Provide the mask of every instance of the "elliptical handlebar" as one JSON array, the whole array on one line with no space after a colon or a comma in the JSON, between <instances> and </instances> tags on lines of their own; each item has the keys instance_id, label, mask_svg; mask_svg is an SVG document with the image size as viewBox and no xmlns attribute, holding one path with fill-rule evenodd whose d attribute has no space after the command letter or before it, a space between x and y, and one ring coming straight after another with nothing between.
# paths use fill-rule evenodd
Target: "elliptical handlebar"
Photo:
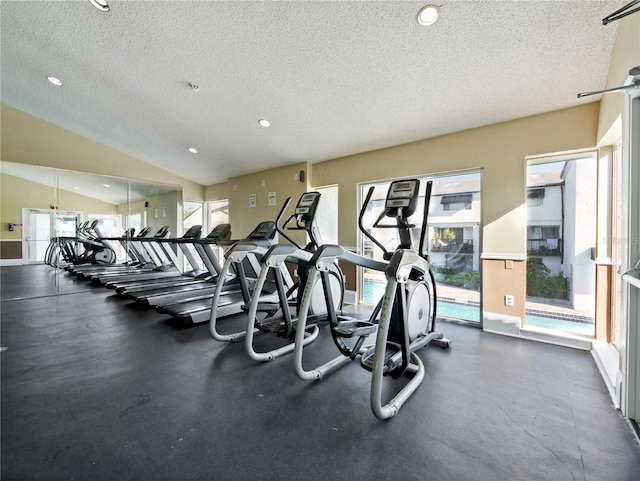
<instances>
[{"instance_id":1,"label":"elliptical handlebar","mask_svg":"<svg viewBox=\"0 0 640 481\"><path fill-rule=\"evenodd\" d=\"M427 256L424 253L424 244L425 240L429 213L430 199L432 191L433 181L428 181L426 185L424 202L423 215L423 219L420 237L419 246L418 252L420 256L428 260Z\"/></svg>"},{"instance_id":2,"label":"elliptical handlebar","mask_svg":"<svg viewBox=\"0 0 640 481\"><path fill-rule=\"evenodd\" d=\"M367 238L373 242L382 250L385 255L389 254L388 253L387 249L364 228L363 221L364 216L367 206L368 206L376 186L371 186L368 191L364 201L361 208L358 220L358 225L361 231ZM381 220L382 216L375 222L377 223ZM383 212L383 215L386 214L386 208Z\"/></svg>"},{"instance_id":3,"label":"elliptical handlebar","mask_svg":"<svg viewBox=\"0 0 640 481\"><path fill-rule=\"evenodd\" d=\"M275 225L277 232L293 245L298 248L301 246L296 242L285 232L285 228L287 224L291 221L291 219L295 217L295 214L292 214L284 223L282 227L280 226L280 222L283 216L291 201L291 197L288 197L285 201L277 217L276 218Z\"/></svg>"}]
</instances>

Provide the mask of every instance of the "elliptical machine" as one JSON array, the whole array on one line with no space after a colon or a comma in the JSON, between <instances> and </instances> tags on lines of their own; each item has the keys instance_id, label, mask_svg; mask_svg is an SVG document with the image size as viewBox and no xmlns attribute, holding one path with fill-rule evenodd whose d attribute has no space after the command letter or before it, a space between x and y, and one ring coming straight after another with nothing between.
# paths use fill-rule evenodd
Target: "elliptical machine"
<instances>
[{"instance_id":1,"label":"elliptical machine","mask_svg":"<svg viewBox=\"0 0 640 481\"><path fill-rule=\"evenodd\" d=\"M287 199L276 221L276 229L291 245L279 244L270 247L260 260L261 269L257 279L252 299L247 308L247 325L245 341L245 348L251 358L258 361L269 361L294 350L295 346L293 341L297 328L297 320L302 294L307 285L309 268L309 263L314 253L322 243L321 237L315 224L315 218L321 194L317 192L307 192L300 197L293 213L281 225L281 219L291 200ZM304 346L313 342L319 334L319 328L314 322L320 319L325 320L327 311L323 287L320 282L314 282L311 291L308 309L311 319L302 334ZM331 292L332 310L341 310L344 296L344 275L335 262L327 271L327 287ZM254 335L258 332L270 332L284 338L292 339L291 343L266 352L256 352L253 345ZM285 290L281 272L286 269L285 261L296 265L299 279L289 290ZM277 288L277 301L265 302L261 300L260 295L270 272ZM289 235L287 231L304 231L310 241L303 247Z\"/></svg>"},{"instance_id":2,"label":"elliptical machine","mask_svg":"<svg viewBox=\"0 0 640 481\"><path fill-rule=\"evenodd\" d=\"M432 182L427 183L424 199L423 218L418 251L412 248L411 231L414 227L407 220L416 211L420 184L418 178L391 182L383 209L372 227L398 229L400 244L393 252L388 251L363 225L362 220L372 197L374 186L369 191L360 212L359 226L364 235L383 250L383 261L378 261L350 252L338 245L326 245L319 248L310 261L311 267L308 283L302 298L294 359L296 373L303 380L319 379L343 364L359 356L362 367L372 372L370 407L378 419L387 419L395 415L422 382L426 370L416 351L432 343L448 348L452 343L435 330L436 314L436 283L430 268L428 255L424 251L428 213ZM341 355L312 370L304 370L302 363L303 345L301 333L306 327L311 294L310 286L319 276L325 286L328 268L338 260L383 272L387 281L384 294L367 320L360 320L337 314L332 308L331 289L324 289L332 337ZM388 403L382 404L382 392L383 376L399 378L407 373L412 377ZM368 336L377 330L375 345L368 347L363 346ZM381 224L384 218L395 218L395 225Z\"/></svg>"}]
</instances>

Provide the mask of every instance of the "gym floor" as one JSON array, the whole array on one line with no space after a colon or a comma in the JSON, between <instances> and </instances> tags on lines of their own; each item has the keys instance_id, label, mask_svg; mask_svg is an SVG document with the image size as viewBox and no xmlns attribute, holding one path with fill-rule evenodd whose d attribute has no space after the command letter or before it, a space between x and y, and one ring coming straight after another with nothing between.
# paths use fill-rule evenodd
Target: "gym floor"
<instances>
[{"instance_id":1,"label":"gym floor","mask_svg":"<svg viewBox=\"0 0 640 481\"><path fill-rule=\"evenodd\" d=\"M426 367L426 379L396 417L382 422L369 409L369 373L353 362L319 382L306 383L295 377L290 356L262 364L249 360L242 343L225 345L211 339L207 325L182 329L154 311L141 309L114 293L43 265L2 267L1 272L1 345L7 348L0 356L2 375L1 480L407 480L639 480L640 446L631 424L617 413L590 354L582 351L489 334L478 329L445 321L439 327L454 343L450 351L430 346L418 352ZM304 352L309 366L337 355L324 327L321 337ZM260 342L269 343L275 339L265 335Z\"/></svg>"}]
</instances>

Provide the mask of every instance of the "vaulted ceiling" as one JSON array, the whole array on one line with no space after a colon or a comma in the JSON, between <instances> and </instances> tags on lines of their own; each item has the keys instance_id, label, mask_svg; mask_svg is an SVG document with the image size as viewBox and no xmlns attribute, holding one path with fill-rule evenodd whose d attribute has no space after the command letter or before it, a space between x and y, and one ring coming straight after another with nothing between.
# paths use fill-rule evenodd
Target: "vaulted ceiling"
<instances>
[{"instance_id":1,"label":"vaulted ceiling","mask_svg":"<svg viewBox=\"0 0 640 481\"><path fill-rule=\"evenodd\" d=\"M317 162L590 102L599 97L576 98L577 92L604 89L617 25L602 26L601 19L623 5L625 1L442 1L440 21L431 27L420 26L415 18L424 1L110 1L110 12L100 12L86 0L72 1L1 1L1 92L2 102L207 186L234 176L303 161ZM57 77L64 84L59 88L47 82L47 76ZM269 119L271 127L260 127L258 120Z\"/></svg>"}]
</instances>

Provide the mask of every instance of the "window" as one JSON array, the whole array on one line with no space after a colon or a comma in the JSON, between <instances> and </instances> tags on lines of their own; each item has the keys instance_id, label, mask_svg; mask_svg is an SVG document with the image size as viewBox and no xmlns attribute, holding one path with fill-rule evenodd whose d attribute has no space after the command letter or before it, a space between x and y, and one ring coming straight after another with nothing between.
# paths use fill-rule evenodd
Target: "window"
<instances>
[{"instance_id":1,"label":"window","mask_svg":"<svg viewBox=\"0 0 640 481\"><path fill-rule=\"evenodd\" d=\"M219 200L217 201L212 201L207 203L208 207L209 217L209 230L211 230L220 224L228 223L229 217L228 200Z\"/></svg>"},{"instance_id":2,"label":"window","mask_svg":"<svg viewBox=\"0 0 640 481\"><path fill-rule=\"evenodd\" d=\"M592 336L594 332L595 282L596 267L591 254L596 242L596 219L597 162L594 154L586 154L571 158L553 158L530 161L527 167L527 218L526 325Z\"/></svg>"},{"instance_id":3,"label":"window","mask_svg":"<svg viewBox=\"0 0 640 481\"><path fill-rule=\"evenodd\" d=\"M541 226L531 225L527 227L527 249L529 255L561 255L561 249L560 226Z\"/></svg>"},{"instance_id":4,"label":"window","mask_svg":"<svg viewBox=\"0 0 640 481\"><path fill-rule=\"evenodd\" d=\"M458 210L471 209L472 198L472 194L456 194L452 195L443 195L441 199L441 203L444 211L453 211Z\"/></svg>"},{"instance_id":5,"label":"window","mask_svg":"<svg viewBox=\"0 0 640 481\"><path fill-rule=\"evenodd\" d=\"M534 188L528 190L527 195L527 206L539 206L543 205L543 201L545 194L545 188Z\"/></svg>"},{"instance_id":6,"label":"window","mask_svg":"<svg viewBox=\"0 0 640 481\"><path fill-rule=\"evenodd\" d=\"M437 316L459 319L480 324L480 271L481 201L481 174L477 172L433 177L433 185L425 243L436 280L438 297ZM394 250L400 241L396 229L372 228L373 224L384 207L385 198L389 183L361 184L361 200L372 186L376 187L368 206L363 215L363 224L387 250ZM360 303L375 304L380 298L386 286L385 274L366 268L360 268L359 277ZM411 235L415 247L419 245L426 181L430 179L423 176L420 195L418 199L416 211L408 221L412 224ZM363 255L378 260L383 260L382 250L359 233L359 247ZM466 212L454 212L462 209Z\"/></svg>"}]
</instances>

